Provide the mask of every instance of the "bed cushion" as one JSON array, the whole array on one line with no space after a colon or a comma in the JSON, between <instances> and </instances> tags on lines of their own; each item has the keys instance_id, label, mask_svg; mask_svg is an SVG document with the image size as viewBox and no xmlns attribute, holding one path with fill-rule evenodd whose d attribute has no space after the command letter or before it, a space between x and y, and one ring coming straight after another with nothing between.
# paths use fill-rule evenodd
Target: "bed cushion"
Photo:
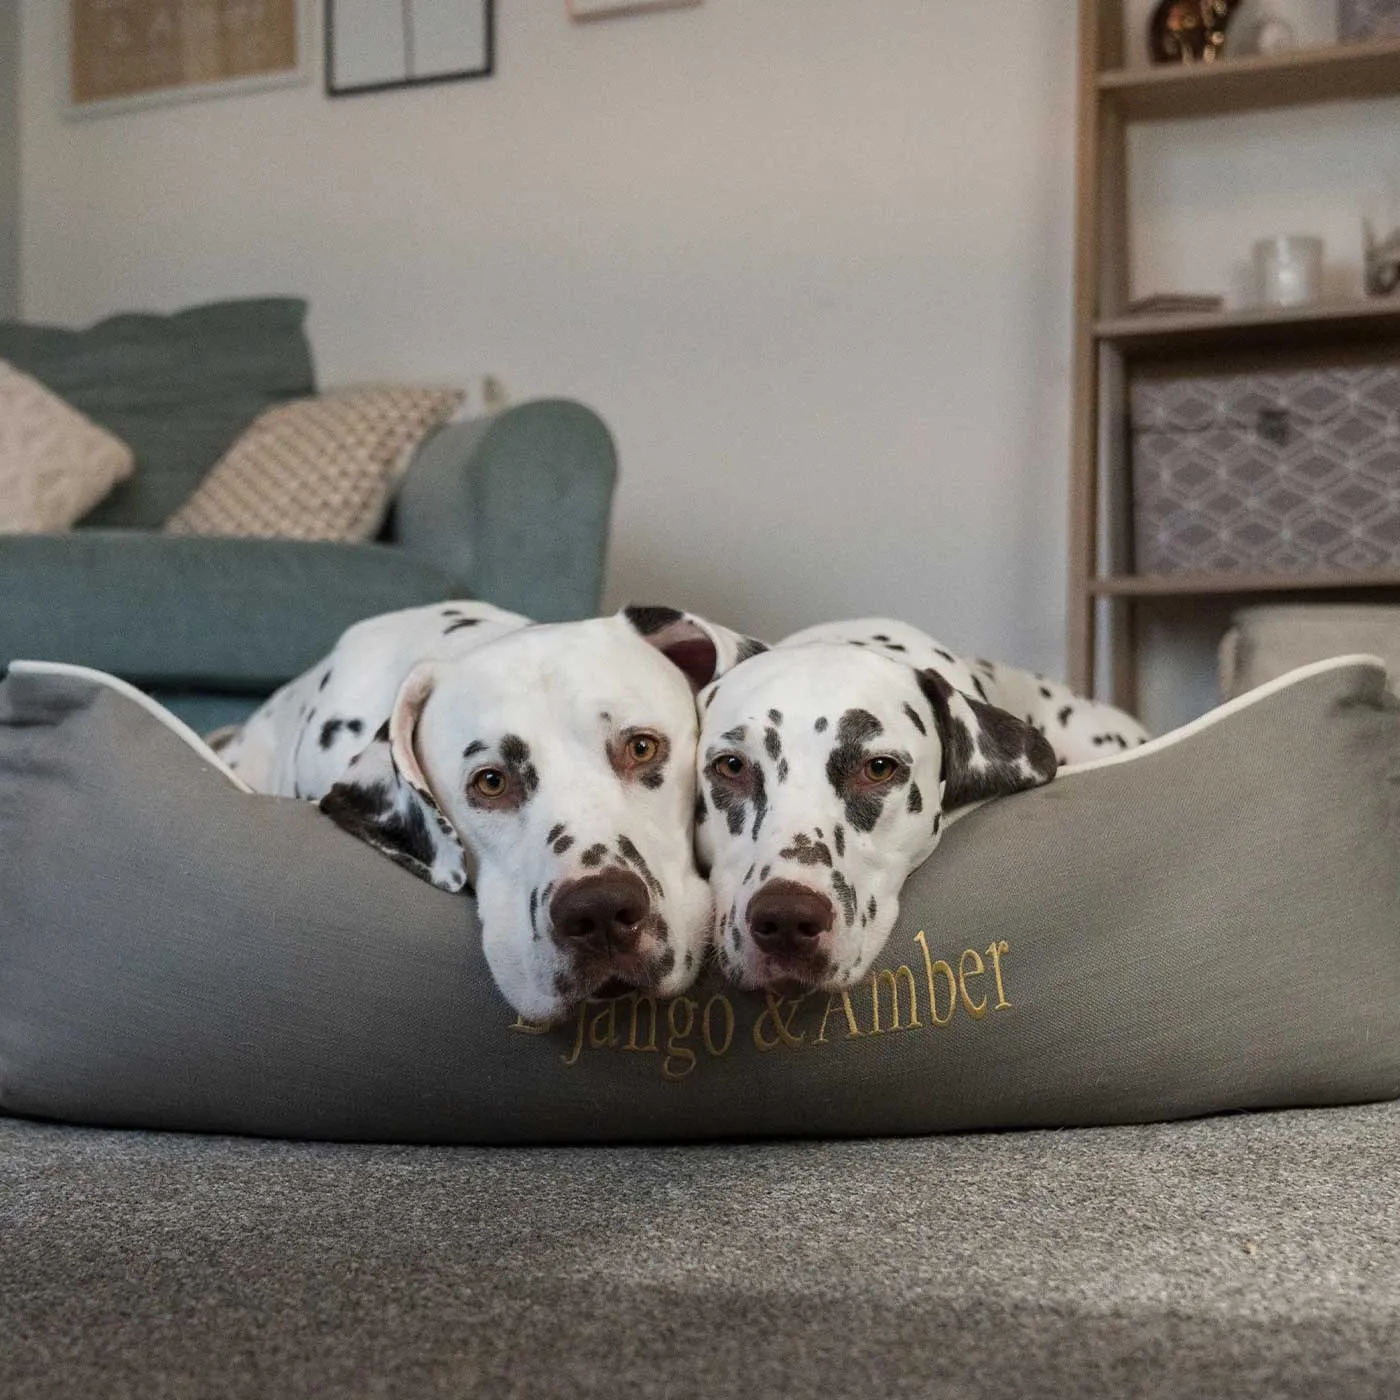
<instances>
[{"instance_id":1,"label":"bed cushion","mask_svg":"<svg viewBox=\"0 0 1400 1400\"><path fill-rule=\"evenodd\" d=\"M1051 785L985 806L952 825L937 853L907 882L901 918L874 978L848 994L773 1001L710 981L667 1004L634 997L594 1002L556 1030L521 1024L492 987L471 902L430 888L332 825L311 805L241 792L191 733L182 734L137 694L89 673L14 666L0 694L0 1111L87 1123L337 1139L473 1143L707 1139L720 1137L884 1134L1159 1120L1237 1109L1350 1102L1400 1097L1400 870L1395 827L1400 714L1378 661L1346 657L1303 669L1129 755L1066 771Z\"/></svg>"}]
</instances>

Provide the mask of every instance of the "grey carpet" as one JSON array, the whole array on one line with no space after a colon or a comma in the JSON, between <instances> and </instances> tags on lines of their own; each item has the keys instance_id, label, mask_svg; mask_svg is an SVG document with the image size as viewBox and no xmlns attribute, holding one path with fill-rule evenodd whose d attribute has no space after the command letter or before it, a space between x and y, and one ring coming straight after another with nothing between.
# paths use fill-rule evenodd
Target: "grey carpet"
<instances>
[{"instance_id":1,"label":"grey carpet","mask_svg":"<svg viewBox=\"0 0 1400 1400\"><path fill-rule=\"evenodd\" d=\"M0 1394L9 1400L56 1397L505 1396L559 1397L902 1396L1390 1396L1400 1392L1400 1104L1224 1118L1164 1126L859 1142L608 1149L447 1149L327 1145L86 1130L0 1119Z\"/></svg>"}]
</instances>

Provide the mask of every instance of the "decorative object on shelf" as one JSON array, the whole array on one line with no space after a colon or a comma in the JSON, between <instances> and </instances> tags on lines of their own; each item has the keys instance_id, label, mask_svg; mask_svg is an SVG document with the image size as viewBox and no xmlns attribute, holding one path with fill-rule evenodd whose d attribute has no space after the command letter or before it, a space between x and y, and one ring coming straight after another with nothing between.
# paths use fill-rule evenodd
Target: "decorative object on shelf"
<instances>
[{"instance_id":1,"label":"decorative object on shelf","mask_svg":"<svg viewBox=\"0 0 1400 1400\"><path fill-rule=\"evenodd\" d=\"M572 20L583 21L656 11L690 7L700 4L702 0L567 0L567 13Z\"/></svg>"},{"instance_id":2,"label":"decorative object on shelf","mask_svg":"<svg viewBox=\"0 0 1400 1400\"><path fill-rule=\"evenodd\" d=\"M346 96L489 76L493 70L494 32L493 0L325 0L325 50L326 92L332 96Z\"/></svg>"},{"instance_id":3,"label":"decorative object on shelf","mask_svg":"<svg viewBox=\"0 0 1400 1400\"><path fill-rule=\"evenodd\" d=\"M1389 236L1382 240L1377 240L1370 221L1364 223L1365 248L1364 253L1365 270L1364 283L1367 294L1371 296L1385 296L1395 292L1400 285L1400 228L1395 229Z\"/></svg>"},{"instance_id":4,"label":"decorative object on shelf","mask_svg":"<svg viewBox=\"0 0 1400 1400\"><path fill-rule=\"evenodd\" d=\"M1297 47L1298 39L1294 26L1271 10L1266 10L1243 13L1237 20L1231 32L1225 56L1229 58L1272 55L1289 51Z\"/></svg>"},{"instance_id":5,"label":"decorative object on shelf","mask_svg":"<svg viewBox=\"0 0 1400 1400\"><path fill-rule=\"evenodd\" d=\"M1149 50L1155 63L1211 62L1217 60L1224 45L1231 16L1242 0L1159 0L1152 13L1149 25Z\"/></svg>"},{"instance_id":6,"label":"decorative object on shelf","mask_svg":"<svg viewBox=\"0 0 1400 1400\"><path fill-rule=\"evenodd\" d=\"M1135 567L1139 573L1159 575L1233 572L1251 574L1359 572L1400 569L1400 508L1392 494L1400 475L1400 359L1366 365L1277 372L1152 374L1134 377L1130 397Z\"/></svg>"},{"instance_id":7,"label":"decorative object on shelf","mask_svg":"<svg viewBox=\"0 0 1400 1400\"><path fill-rule=\"evenodd\" d=\"M1276 235L1256 241L1253 250L1258 305L1267 308L1281 308L1302 306L1317 301L1320 297L1323 250L1322 238L1304 235Z\"/></svg>"},{"instance_id":8,"label":"decorative object on shelf","mask_svg":"<svg viewBox=\"0 0 1400 1400\"><path fill-rule=\"evenodd\" d=\"M1400 0L1338 0L1337 15L1339 40L1344 43L1376 38L1400 38Z\"/></svg>"},{"instance_id":9,"label":"decorative object on shelf","mask_svg":"<svg viewBox=\"0 0 1400 1400\"><path fill-rule=\"evenodd\" d=\"M1202 314L1223 310L1225 298L1218 294L1190 293L1156 293L1134 299L1128 303L1126 310L1131 315Z\"/></svg>"},{"instance_id":10,"label":"decorative object on shelf","mask_svg":"<svg viewBox=\"0 0 1400 1400\"><path fill-rule=\"evenodd\" d=\"M154 3L150 0L68 0L68 96L65 110L69 116L97 115L164 103L238 94L306 80L309 48L308 0L184 0L180 3Z\"/></svg>"}]
</instances>

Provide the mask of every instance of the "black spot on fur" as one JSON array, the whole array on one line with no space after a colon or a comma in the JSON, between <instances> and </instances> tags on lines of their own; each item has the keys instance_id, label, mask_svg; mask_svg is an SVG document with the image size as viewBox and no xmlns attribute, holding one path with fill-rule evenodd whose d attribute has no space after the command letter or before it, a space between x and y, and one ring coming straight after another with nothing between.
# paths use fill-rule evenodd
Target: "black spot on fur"
<instances>
[{"instance_id":1,"label":"black spot on fur","mask_svg":"<svg viewBox=\"0 0 1400 1400\"><path fill-rule=\"evenodd\" d=\"M319 683L318 690L324 690L331 677L332 672L329 668L322 676Z\"/></svg>"},{"instance_id":2,"label":"black spot on fur","mask_svg":"<svg viewBox=\"0 0 1400 1400\"><path fill-rule=\"evenodd\" d=\"M1071 705L1066 705L1059 710L1057 716L1059 723L1063 726L1067 726L1074 712L1074 707Z\"/></svg>"},{"instance_id":3,"label":"black spot on fur","mask_svg":"<svg viewBox=\"0 0 1400 1400\"><path fill-rule=\"evenodd\" d=\"M740 725L732 728L720 736L723 741L731 743L743 743L746 733L746 729L744 725Z\"/></svg>"},{"instance_id":4,"label":"black spot on fur","mask_svg":"<svg viewBox=\"0 0 1400 1400\"><path fill-rule=\"evenodd\" d=\"M675 965L676 957L674 948L667 947L654 964L654 973L659 978L663 978L671 972Z\"/></svg>"},{"instance_id":5,"label":"black spot on fur","mask_svg":"<svg viewBox=\"0 0 1400 1400\"><path fill-rule=\"evenodd\" d=\"M870 898L865 913L870 920L874 920L877 917L878 907L876 898L873 894Z\"/></svg>"},{"instance_id":6,"label":"black spot on fur","mask_svg":"<svg viewBox=\"0 0 1400 1400\"><path fill-rule=\"evenodd\" d=\"M319 809L337 824L422 878L428 879L434 863L436 850L423 810L417 803L397 804L389 783L377 782L368 784L336 783L320 801Z\"/></svg>"},{"instance_id":7,"label":"black spot on fur","mask_svg":"<svg viewBox=\"0 0 1400 1400\"><path fill-rule=\"evenodd\" d=\"M911 705L905 703L903 707L904 712L916 728L921 735L926 735L927 731L925 724L917 712Z\"/></svg>"},{"instance_id":8,"label":"black spot on fur","mask_svg":"<svg viewBox=\"0 0 1400 1400\"><path fill-rule=\"evenodd\" d=\"M846 880L841 871L833 869L832 876L832 884L842 904L847 924L852 924L856 918L857 900L856 891Z\"/></svg>"},{"instance_id":9,"label":"black spot on fur","mask_svg":"<svg viewBox=\"0 0 1400 1400\"><path fill-rule=\"evenodd\" d=\"M764 883L768 880L772 867L766 864L759 872L759 880L760 884Z\"/></svg>"},{"instance_id":10,"label":"black spot on fur","mask_svg":"<svg viewBox=\"0 0 1400 1400\"><path fill-rule=\"evenodd\" d=\"M814 726L815 731L819 733L825 731L828 726L828 722L827 717L823 716L816 719Z\"/></svg>"},{"instance_id":11,"label":"black spot on fur","mask_svg":"<svg viewBox=\"0 0 1400 1400\"><path fill-rule=\"evenodd\" d=\"M589 868L594 868L600 865L607 854L607 847L601 843L596 843L581 853L579 860L582 865Z\"/></svg>"},{"instance_id":12,"label":"black spot on fur","mask_svg":"<svg viewBox=\"0 0 1400 1400\"><path fill-rule=\"evenodd\" d=\"M486 751L487 745L479 740L474 740L464 749L463 754L464 759L468 759L478 753Z\"/></svg>"},{"instance_id":13,"label":"black spot on fur","mask_svg":"<svg viewBox=\"0 0 1400 1400\"><path fill-rule=\"evenodd\" d=\"M789 773L789 766L786 758L781 758L777 766L776 773L779 784L787 781Z\"/></svg>"},{"instance_id":14,"label":"black spot on fur","mask_svg":"<svg viewBox=\"0 0 1400 1400\"><path fill-rule=\"evenodd\" d=\"M907 809L911 814L916 814L922 811L922 795L917 783L911 783L907 805Z\"/></svg>"},{"instance_id":15,"label":"black spot on fur","mask_svg":"<svg viewBox=\"0 0 1400 1400\"><path fill-rule=\"evenodd\" d=\"M776 709L771 709L768 713L768 717L771 723L775 726L781 726L783 719L782 712Z\"/></svg>"},{"instance_id":16,"label":"black spot on fur","mask_svg":"<svg viewBox=\"0 0 1400 1400\"><path fill-rule=\"evenodd\" d=\"M537 916L539 897L539 890L535 888L531 890L529 901L529 915L533 936L537 940L540 935L537 923Z\"/></svg>"},{"instance_id":17,"label":"black spot on fur","mask_svg":"<svg viewBox=\"0 0 1400 1400\"><path fill-rule=\"evenodd\" d=\"M838 722L836 743L828 756L826 771L829 784L843 802L847 822L859 831L871 831L878 820L891 784L877 789L861 788L856 783L856 777L866 758L866 744L883 733L883 727L873 714L863 709L846 710Z\"/></svg>"},{"instance_id":18,"label":"black spot on fur","mask_svg":"<svg viewBox=\"0 0 1400 1400\"><path fill-rule=\"evenodd\" d=\"M756 764L752 766L753 800L755 814L751 834L751 838L756 838L768 810L768 803L763 769Z\"/></svg>"},{"instance_id":19,"label":"black spot on fur","mask_svg":"<svg viewBox=\"0 0 1400 1400\"><path fill-rule=\"evenodd\" d=\"M480 624L482 620L477 618L461 618L452 622L443 629L443 636L447 635L464 628L474 627Z\"/></svg>"},{"instance_id":20,"label":"black spot on fur","mask_svg":"<svg viewBox=\"0 0 1400 1400\"><path fill-rule=\"evenodd\" d=\"M538 775L531 761L529 745L517 735L509 734L501 738L500 751L504 765L511 770L518 782L522 793L521 806L530 799L538 787Z\"/></svg>"},{"instance_id":21,"label":"black spot on fur","mask_svg":"<svg viewBox=\"0 0 1400 1400\"><path fill-rule=\"evenodd\" d=\"M654 922L654 928L655 936L660 943L667 944L670 938L670 930L669 925L663 917L657 915ZM666 970L669 971L672 964L668 965Z\"/></svg>"},{"instance_id":22,"label":"black spot on fur","mask_svg":"<svg viewBox=\"0 0 1400 1400\"><path fill-rule=\"evenodd\" d=\"M936 647L935 652L939 657L950 663L956 663L956 657L947 650L940 647Z\"/></svg>"},{"instance_id":23,"label":"black spot on fur","mask_svg":"<svg viewBox=\"0 0 1400 1400\"><path fill-rule=\"evenodd\" d=\"M781 740L776 728L770 727L765 730L764 737L764 747L770 759L776 761L782 754Z\"/></svg>"},{"instance_id":24,"label":"black spot on fur","mask_svg":"<svg viewBox=\"0 0 1400 1400\"><path fill-rule=\"evenodd\" d=\"M793 844L780 852L781 858L795 861L800 864L834 866L830 848L822 841L813 841L804 833L796 833L793 839Z\"/></svg>"},{"instance_id":25,"label":"black spot on fur","mask_svg":"<svg viewBox=\"0 0 1400 1400\"><path fill-rule=\"evenodd\" d=\"M559 838L553 845L552 849L555 854L563 854L575 844L574 838L566 835Z\"/></svg>"},{"instance_id":26,"label":"black spot on fur","mask_svg":"<svg viewBox=\"0 0 1400 1400\"><path fill-rule=\"evenodd\" d=\"M624 615L641 636L650 636L681 620L685 614L673 608L661 606L628 606L623 609Z\"/></svg>"},{"instance_id":27,"label":"black spot on fur","mask_svg":"<svg viewBox=\"0 0 1400 1400\"><path fill-rule=\"evenodd\" d=\"M891 640L890 635L881 633L883 634L873 634L872 640L889 643Z\"/></svg>"},{"instance_id":28,"label":"black spot on fur","mask_svg":"<svg viewBox=\"0 0 1400 1400\"><path fill-rule=\"evenodd\" d=\"M1039 688L1039 693L1042 698L1048 699L1052 698L1053 693L1050 688L1042 684Z\"/></svg>"},{"instance_id":29,"label":"black spot on fur","mask_svg":"<svg viewBox=\"0 0 1400 1400\"><path fill-rule=\"evenodd\" d=\"M546 844L551 844L557 840L565 831L565 824L561 822L552 827L546 837Z\"/></svg>"},{"instance_id":30,"label":"black spot on fur","mask_svg":"<svg viewBox=\"0 0 1400 1400\"><path fill-rule=\"evenodd\" d=\"M839 823L834 827L833 834L833 843L838 857L844 857L845 851L845 844L844 829Z\"/></svg>"},{"instance_id":31,"label":"black spot on fur","mask_svg":"<svg viewBox=\"0 0 1400 1400\"><path fill-rule=\"evenodd\" d=\"M324 751L330 749L338 736L339 732L344 726L344 722L339 719L329 719L322 724L318 739L319 747Z\"/></svg>"},{"instance_id":32,"label":"black spot on fur","mask_svg":"<svg viewBox=\"0 0 1400 1400\"><path fill-rule=\"evenodd\" d=\"M633 865L642 876L652 893L659 896L662 892L662 887L638 849L628 836L624 834L617 837L618 848L624 860Z\"/></svg>"},{"instance_id":33,"label":"black spot on fur","mask_svg":"<svg viewBox=\"0 0 1400 1400\"><path fill-rule=\"evenodd\" d=\"M756 865L751 865L742 880L740 884L747 884L751 879L756 868Z\"/></svg>"},{"instance_id":34,"label":"black spot on fur","mask_svg":"<svg viewBox=\"0 0 1400 1400\"><path fill-rule=\"evenodd\" d=\"M906 645L891 642L885 645L885 649L892 652L903 653L907 651Z\"/></svg>"}]
</instances>

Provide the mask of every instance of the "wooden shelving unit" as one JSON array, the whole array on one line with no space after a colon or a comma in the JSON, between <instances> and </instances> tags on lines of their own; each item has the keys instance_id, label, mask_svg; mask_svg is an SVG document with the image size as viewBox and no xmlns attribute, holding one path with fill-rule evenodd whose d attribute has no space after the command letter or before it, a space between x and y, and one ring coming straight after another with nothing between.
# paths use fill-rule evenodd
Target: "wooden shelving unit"
<instances>
[{"instance_id":1,"label":"wooden shelving unit","mask_svg":"<svg viewBox=\"0 0 1400 1400\"><path fill-rule=\"evenodd\" d=\"M1400 597L1400 574L1254 575L1232 574L1141 576L1132 572L1126 391L1133 372L1189 364L1231 371L1276 363L1317 364L1382 347L1400 350L1400 298L1320 305L1296 310L1247 310L1205 314L1128 316L1130 216L1127 204L1127 130L1133 122L1196 118L1286 106L1400 95L1400 41L1386 40L1179 67L1126 68L1122 0L1080 0L1070 543L1069 671L1072 685L1094 693L1101 637L1106 634L1112 696L1131 709L1137 702L1136 632L1142 611L1162 602L1255 595Z\"/></svg>"}]
</instances>

